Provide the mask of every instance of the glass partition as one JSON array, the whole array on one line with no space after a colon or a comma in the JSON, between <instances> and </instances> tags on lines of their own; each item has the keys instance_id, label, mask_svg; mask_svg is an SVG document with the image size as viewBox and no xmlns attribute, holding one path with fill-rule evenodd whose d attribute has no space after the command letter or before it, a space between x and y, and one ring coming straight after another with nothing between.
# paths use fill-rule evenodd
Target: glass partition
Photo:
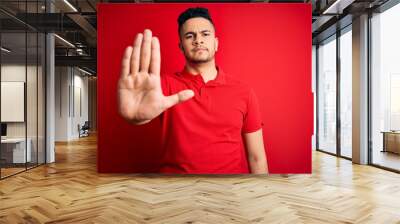
<instances>
[{"instance_id":1,"label":"glass partition","mask_svg":"<svg viewBox=\"0 0 400 224\"><path fill-rule=\"evenodd\" d=\"M335 35L319 45L317 55L318 53L318 91L317 89L318 97L318 149L324 151L336 154L336 84L336 37Z\"/></svg>"},{"instance_id":2,"label":"glass partition","mask_svg":"<svg viewBox=\"0 0 400 224\"><path fill-rule=\"evenodd\" d=\"M1 146L1 170L2 178L22 171L26 169L26 162L31 162L30 142L26 138L27 131L26 118L26 95L27 87L26 82L27 72L26 59L27 61L26 42L26 32L16 32L4 33L1 34L1 45L2 49L1 56L1 108L0 106L1 114L2 133Z\"/></svg>"},{"instance_id":3,"label":"glass partition","mask_svg":"<svg viewBox=\"0 0 400 224\"><path fill-rule=\"evenodd\" d=\"M21 18L27 13L38 13L43 12L44 1L1 1L0 6L15 10L15 17L11 14L6 14L0 11L0 38L1 54L0 59L1 103L0 107L1 115L1 133L2 137L0 147L0 178L4 178L41 164L45 163L45 60L46 56L45 49L45 35L39 31L15 18L17 17Z\"/></svg>"}]
</instances>

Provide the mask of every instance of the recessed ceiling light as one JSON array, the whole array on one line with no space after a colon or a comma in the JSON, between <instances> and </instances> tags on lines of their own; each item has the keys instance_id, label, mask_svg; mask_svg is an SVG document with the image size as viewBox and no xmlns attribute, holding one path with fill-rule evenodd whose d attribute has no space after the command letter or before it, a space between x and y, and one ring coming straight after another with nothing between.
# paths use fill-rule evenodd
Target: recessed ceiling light
<instances>
[{"instance_id":1,"label":"recessed ceiling light","mask_svg":"<svg viewBox=\"0 0 400 224\"><path fill-rule=\"evenodd\" d=\"M93 76L93 74L89 72L78 67L78 71L79 70L84 73L91 76L92 74Z\"/></svg>"},{"instance_id":2,"label":"recessed ceiling light","mask_svg":"<svg viewBox=\"0 0 400 224\"><path fill-rule=\"evenodd\" d=\"M1 47L1 49L0 47L1 51L3 51L7 53L10 53L12 51L4 47Z\"/></svg>"},{"instance_id":3,"label":"recessed ceiling light","mask_svg":"<svg viewBox=\"0 0 400 224\"><path fill-rule=\"evenodd\" d=\"M67 1L69 0L63 0L65 3L66 4L75 12L79 12L78 11L70 2Z\"/></svg>"},{"instance_id":4,"label":"recessed ceiling light","mask_svg":"<svg viewBox=\"0 0 400 224\"><path fill-rule=\"evenodd\" d=\"M342 14L344 9L354 2L356 0L337 0L327 8L322 14Z\"/></svg>"},{"instance_id":5,"label":"recessed ceiling light","mask_svg":"<svg viewBox=\"0 0 400 224\"><path fill-rule=\"evenodd\" d=\"M65 43L73 48L75 48L75 45L74 45L70 42L60 36L56 34L53 35Z\"/></svg>"}]
</instances>

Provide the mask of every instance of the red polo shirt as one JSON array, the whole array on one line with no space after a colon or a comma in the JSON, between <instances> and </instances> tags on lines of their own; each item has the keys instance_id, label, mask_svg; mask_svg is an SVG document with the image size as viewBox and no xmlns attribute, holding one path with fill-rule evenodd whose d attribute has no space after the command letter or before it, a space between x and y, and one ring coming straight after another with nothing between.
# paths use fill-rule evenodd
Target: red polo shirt
<instances>
[{"instance_id":1,"label":"red polo shirt","mask_svg":"<svg viewBox=\"0 0 400 224\"><path fill-rule=\"evenodd\" d=\"M164 173L183 173L224 174L249 173L249 169L246 165L246 157L242 134L257 131L262 127L261 117L256 97L251 88L227 75L220 68L216 78L205 83L200 74L191 74L184 70L175 74L161 76L164 95L170 95L186 89L191 89L195 92L194 98L170 108L161 115L163 143L164 147L164 162L160 171Z\"/></svg>"}]
</instances>

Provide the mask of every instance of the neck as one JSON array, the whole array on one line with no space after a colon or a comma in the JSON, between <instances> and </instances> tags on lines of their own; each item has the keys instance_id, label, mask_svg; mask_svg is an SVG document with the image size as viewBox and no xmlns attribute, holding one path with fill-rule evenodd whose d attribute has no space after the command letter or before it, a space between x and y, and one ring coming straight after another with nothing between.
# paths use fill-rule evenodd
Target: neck
<instances>
[{"instance_id":1,"label":"neck","mask_svg":"<svg viewBox=\"0 0 400 224\"><path fill-rule=\"evenodd\" d=\"M205 82L207 82L216 78L218 72L215 65L215 60L212 60L212 61L204 63L195 63L187 62L185 66L186 71L187 71L192 74L200 74Z\"/></svg>"}]
</instances>

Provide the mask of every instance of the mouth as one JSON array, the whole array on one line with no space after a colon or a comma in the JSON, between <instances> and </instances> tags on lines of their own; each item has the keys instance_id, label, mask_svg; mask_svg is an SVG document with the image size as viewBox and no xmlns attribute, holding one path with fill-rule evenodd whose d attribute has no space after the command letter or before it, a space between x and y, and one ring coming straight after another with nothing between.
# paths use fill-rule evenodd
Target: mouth
<instances>
[{"instance_id":1,"label":"mouth","mask_svg":"<svg viewBox=\"0 0 400 224\"><path fill-rule=\"evenodd\" d=\"M207 51L207 49L205 48L196 48L192 50L196 52L199 51Z\"/></svg>"}]
</instances>

